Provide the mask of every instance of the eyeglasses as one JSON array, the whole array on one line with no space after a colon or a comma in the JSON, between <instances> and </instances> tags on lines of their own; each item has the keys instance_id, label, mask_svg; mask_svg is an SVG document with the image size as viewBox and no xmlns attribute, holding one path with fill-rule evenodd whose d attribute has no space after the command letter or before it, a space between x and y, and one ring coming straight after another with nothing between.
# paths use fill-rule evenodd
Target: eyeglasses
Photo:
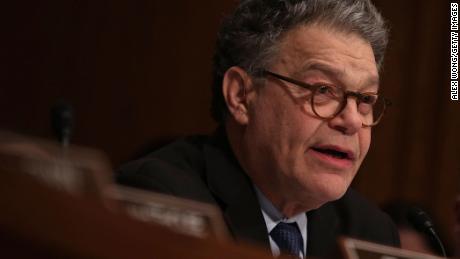
<instances>
[{"instance_id":1,"label":"eyeglasses","mask_svg":"<svg viewBox=\"0 0 460 259\"><path fill-rule=\"evenodd\" d=\"M358 111L362 118L362 127L371 127L377 125L383 116L385 111L386 107L391 105L390 101L380 96L376 93L370 92L358 93L360 92L347 91L340 87L326 84L316 84L312 85L287 77L265 70L261 72L265 76L269 75L281 80L288 82L311 92L310 99L311 108L315 115L326 120L331 119L341 113L346 106L349 97L355 97L358 108Z\"/></svg>"}]
</instances>

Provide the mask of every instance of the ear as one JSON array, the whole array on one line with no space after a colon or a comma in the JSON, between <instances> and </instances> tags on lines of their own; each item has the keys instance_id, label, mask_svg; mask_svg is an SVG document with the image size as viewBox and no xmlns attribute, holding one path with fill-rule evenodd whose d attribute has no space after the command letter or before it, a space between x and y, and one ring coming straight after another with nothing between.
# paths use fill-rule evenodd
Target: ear
<instances>
[{"instance_id":1,"label":"ear","mask_svg":"<svg viewBox=\"0 0 460 259\"><path fill-rule=\"evenodd\" d=\"M223 94L226 104L231 116L235 119L236 122L242 125L246 125L249 119L248 115L247 98L247 93L250 87L251 81L249 76L246 71L239 67L235 66L228 69L224 75L222 88Z\"/></svg>"}]
</instances>

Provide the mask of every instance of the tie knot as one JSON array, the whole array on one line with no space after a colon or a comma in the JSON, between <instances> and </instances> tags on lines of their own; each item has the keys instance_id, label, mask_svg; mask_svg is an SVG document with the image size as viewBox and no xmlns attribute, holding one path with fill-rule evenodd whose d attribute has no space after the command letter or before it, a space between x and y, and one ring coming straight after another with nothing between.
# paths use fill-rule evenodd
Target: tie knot
<instances>
[{"instance_id":1,"label":"tie knot","mask_svg":"<svg viewBox=\"0 0 460 259\"><path fill-rule=\"evenodd\" d=\"M276 243L282 252L295 256L299 256L300 253L303 254L303 239L300 231L296 222L288 223L280 222L269 234Z\"/></svg>"}]
</instances>

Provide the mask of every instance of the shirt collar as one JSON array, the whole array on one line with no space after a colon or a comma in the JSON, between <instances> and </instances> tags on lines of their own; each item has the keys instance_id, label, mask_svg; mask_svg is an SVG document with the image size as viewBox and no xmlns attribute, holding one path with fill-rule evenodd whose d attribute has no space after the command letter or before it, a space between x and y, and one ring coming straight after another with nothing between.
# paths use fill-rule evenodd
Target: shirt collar
<instances>
[{"instance_id":1,"label":"shirt collar","mask_svg":"<svg viewBox=\"0 0 460 259\"><path fill-rule=\"evenodd\" d=\"M304 212L295 215L289 218L285 217L261 191L255 186L256 194L258 199L268 227L269 232L275 227L277 223L282 222L290 223L293 222L298 222L299 228L306 225L306 216ZM275 225L273 227L269 227L270 223L272 223ZM268 217L268 223L266 217Z\"/></svg>"},{"instance_id":2,"label":"shirt collar","mask_svg":"<svg viewBox=\"0 0 460 259\"><path fill-rule=\"evenodd\" d=\"M261 207L261 211L266 225L267 231L269 233L274 229L279 222L283 222L288 223L296 222L298 226L301 233L303 239L304 247L303 255L307 254L306 253L307 247L307 217L305 212L302 212L290 218L286 218L258 188L254 184L254 188ZM274 256L278 256L280 252L278 247L271 237L269 237L271 249Z\"/></svg>"}]
</instances>

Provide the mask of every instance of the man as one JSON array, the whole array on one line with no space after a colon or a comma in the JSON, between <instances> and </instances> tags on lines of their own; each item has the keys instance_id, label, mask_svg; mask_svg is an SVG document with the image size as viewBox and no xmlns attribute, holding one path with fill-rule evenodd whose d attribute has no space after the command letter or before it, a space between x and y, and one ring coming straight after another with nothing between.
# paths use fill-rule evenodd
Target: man
<instances>
[{"instance_id":1,"label":"man","mask_svg":"<svg viewBox=\"0 0 460 259\"><path fill-rule=\"evenodd\" d=\"M284 252L300 256L327 256L333 254L338 235L346 235L394 246L400 245L397 231L389 218L349 188L350 184L368 151L371 139L371 128L378 123L385 109L385 99L379 95L379 71L387 41L387 31L380 15L368 0L243 0L232 15L224 23L219 34L214 62L213 114L221 126L212 137L193 137L178 141L155 152L143 159L128 164L122 168L118 178L120 183L211 203L219 207L222 211L230 231L237 240L248 240L267 245L274 255Z\"/></svg>"}]
</instances>

